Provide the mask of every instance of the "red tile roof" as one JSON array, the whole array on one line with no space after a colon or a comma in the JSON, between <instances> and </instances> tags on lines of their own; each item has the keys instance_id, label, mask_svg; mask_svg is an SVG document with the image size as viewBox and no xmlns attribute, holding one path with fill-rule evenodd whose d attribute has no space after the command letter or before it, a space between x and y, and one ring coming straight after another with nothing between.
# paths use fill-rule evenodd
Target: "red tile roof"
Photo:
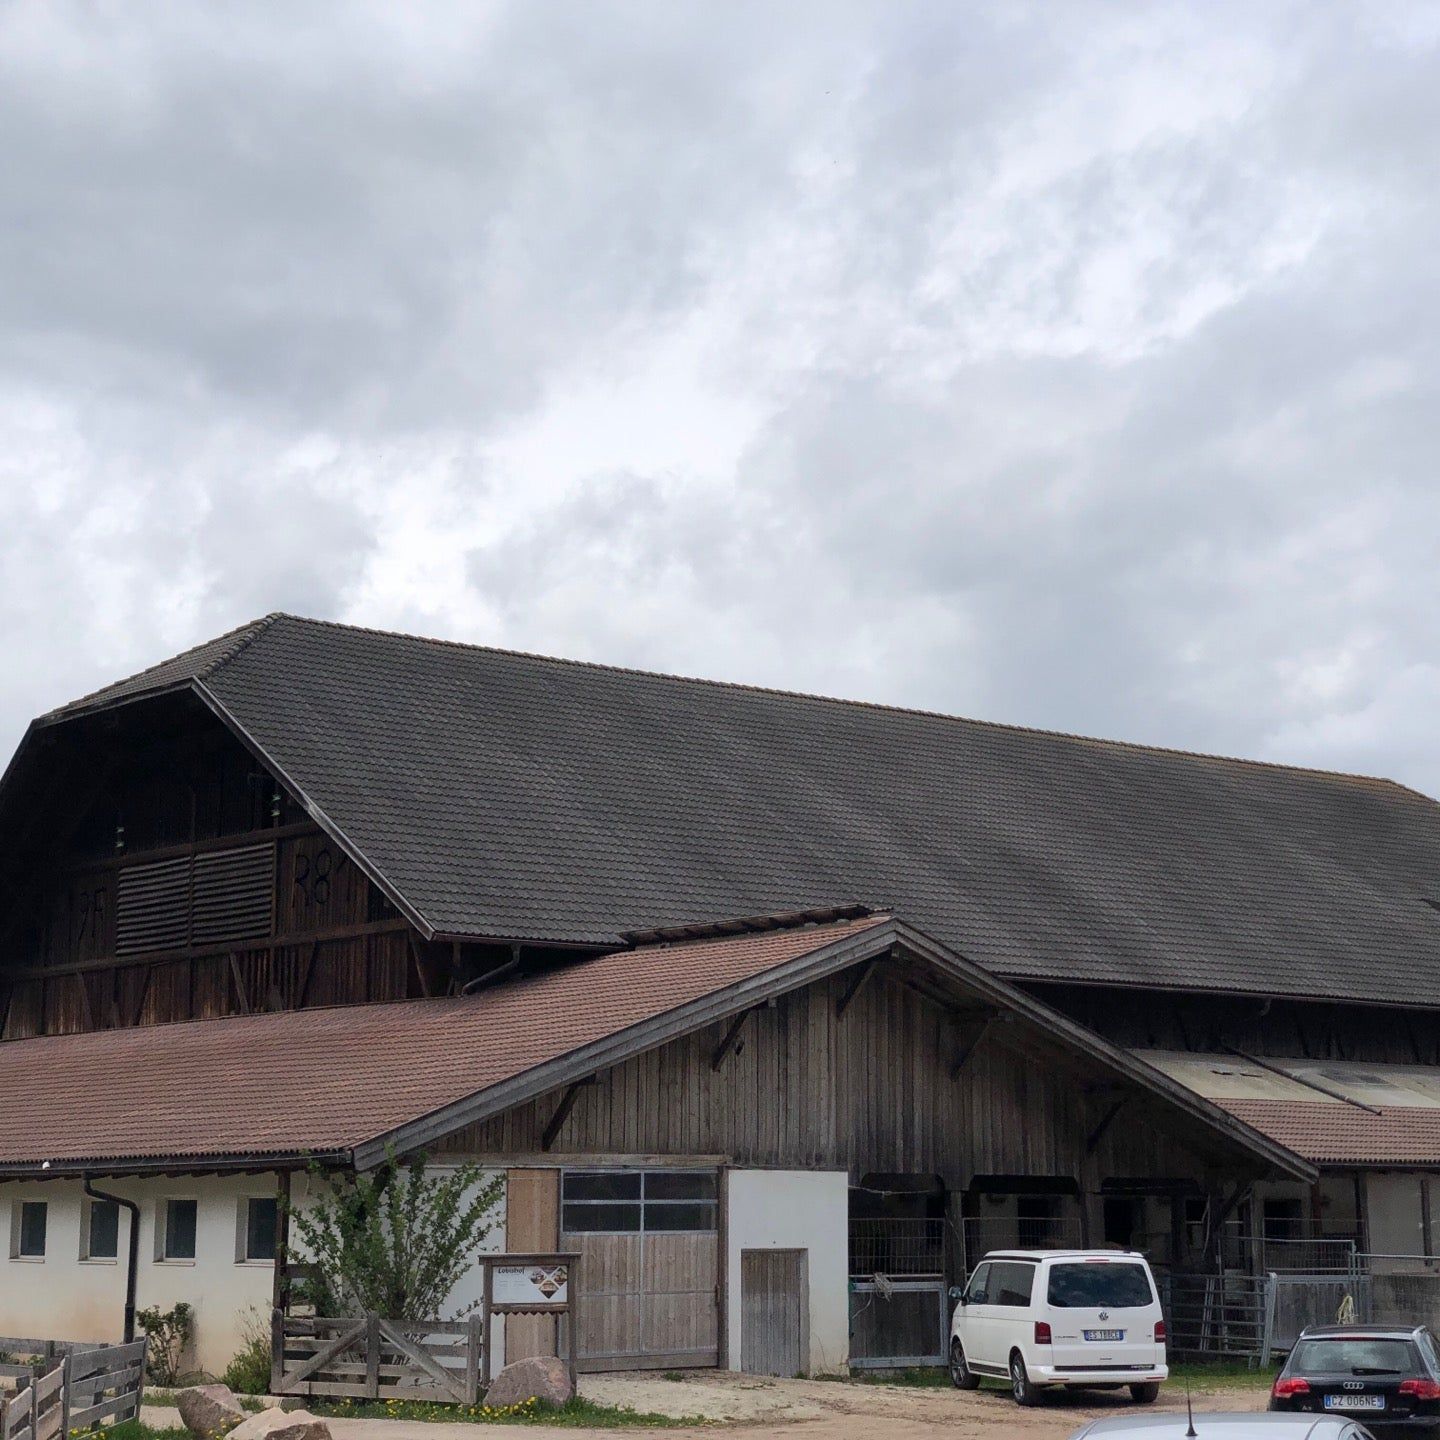
<instances>
[{"instance_id":1,"label":"red tile roof","mask_svg":"<svg viewBox=\"0 0 1440 1440\"><path fill-rule=\"evenodd\" d=\"M561 970L462 997L274 1013L71 1036L52 1036L0 1044L0 1094L11 1098L11 1122L0 1128L0 1165L179 1158L197 1160L345 1150L596 1041L885 923L886 915L842 923L635 949L577 962Z\"/></svg>"},{"instance_id":2,"label":"red tile roof","mask_svg":"<svg viewBox=\"0 0 1440 1440\"><path fill-rule=\"evenodd\" d=\"M1325 1165L1440 1165L1440 1108L1405 1106L1383 1106L1378 1116L1351 1104L1329 1101L1281 1101L1214 1098L1215 1103L1246 1124L1312 1162Z\"/></svg>"}]
</instances>

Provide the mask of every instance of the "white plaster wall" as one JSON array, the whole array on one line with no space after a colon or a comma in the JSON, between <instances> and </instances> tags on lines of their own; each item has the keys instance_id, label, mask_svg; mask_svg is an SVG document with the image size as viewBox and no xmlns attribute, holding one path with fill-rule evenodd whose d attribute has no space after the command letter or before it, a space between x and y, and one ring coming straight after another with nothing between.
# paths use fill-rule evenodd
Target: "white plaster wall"
<instances>
[{"instance_id":1,"label":"white plaster wall","mask_svg":"<svg viewBox=\"0 0 1440 1440\"><path fill-rule=\"evenodd\" d=\"M808 1251L810 1372L817 1373L840 1371L848 1364L849 1320L848 1175L841 1171L731 1170L727 1180L727 1340L730 1366L739 1369L742 1348L741 1251L748 1249L802 1249Z\"/></svg>"},{"instance_id":2,"label":"white plaster wall","mask_svg":"<svg viewBox=\"0 0 1440 1440\"><path fill-rule=\"evenodd\" d=\"M157 1305L166 1310L183 1299L196 1311L195 1365L212 1373L223 1369L240 1345L248 1310L268 1328L274 1270L270 1262L237 1262L237 1220L242 1197L275 1195L274 1176L252 1176L240 1178L186 1177L169 1180L120 1180L96 1182L103 1191L137 1201L141 1207L136 1307ZM5 1245L0 1257L0 1334L39 1338L118 1340L122 1335L129 1215L122 1207L117 1260L84 1262L80 1258L84 1192L78 1180L0 1184L0 1227ZM155 1260L155 1224L164 1200L171 1197L197 1200L196 1260L187 1262ZM11 1259L10 1230L14 1203L23 1200L48 1201L46 1255L41 1261Z\"/></svg>"},{"instance_id":3,"label":"white plaster wall","mask_svg":"<svg viewBox=\"0 0 1440 1440\"><path fill-rule=\"evenodd\" d=\"M1370 1172L1365 1177L1370 1251L1378 1255L1399 1256L1424 1255L1426 1250L1421 1192L1425 1177L1418 1173L1404 1172ZM1420 1261L1412 1266L1403 1261L1393 1260L1387 1262L1375 1261L1375 1268L1383 1270L1425 1268Z\"/></svg>"},{"instance_id":4,"label":"white plaster wall","mask_svg":"<svg viewBox=\"0 0 1440 1440\"><path fill-rule=\"evenodd\" d=\"M138 1202L141 1209L136 1308L156 1305L166 1310L182 1299L195 1309L194 1367L218 1375L240 1347L248 1319L257 1321L268 1331L273 1289L273 1263L237 1261L237 1222L244 1197L276 1195L276 1179L272 1174L240 1177L182 1177L170 1180L99 1180L99 1189ZM78 1181L56 1181L0 1184L0 1334L33 1338L116 1340L121 1339L129 1220L125 1209L120 1212L119 1258L113 1262L80 1260L84 1192ZM196 1259L192 1262L156 1261L156 1220L166 1198L197 1200ZM11 1259L11 1217L17 1201L48 1201L46 1255L42 1261ZM481 1274L477 1266L457 1286L447 1307L447 1316L481 1296ZM504 1247L504 1191L495 1214L498 1224L482 1248L496 1252ZM298 1175L293 1196L298 1207L305 1205L308 1179Z\"/></svg>"}]
</instances>

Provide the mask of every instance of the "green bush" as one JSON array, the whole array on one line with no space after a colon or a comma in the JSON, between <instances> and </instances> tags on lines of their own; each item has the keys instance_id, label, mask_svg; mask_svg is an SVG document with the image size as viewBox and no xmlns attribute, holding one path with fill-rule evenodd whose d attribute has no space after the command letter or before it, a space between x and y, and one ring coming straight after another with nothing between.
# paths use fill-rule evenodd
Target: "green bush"
<instances>
[{"instance_id":1,"label":"green bush","mask_svg":"<svg viewBox=\"0 0 1440 1440\"><path fill-rule=\"evenodd\" d=\"M173 1386L178 1383L185 1357L193 1338L194 1324L194 1309L186 1302L179 1302L170 1310L162 1311L156 1306L138 1311L137 1319L147 1338L147 1373L151 1383L163 1386Z\"/></svg>"},{"instance_id":2,"label":"green bush","mask_svg":"<svg viewBox=\"0 0 1440 1440\"><path fill-rule=\"evenodd\" d=\"M240 1327L242 1339L241 1347L231 1359L223 1373L222 1380L236 1394L260 1395L268 1393L271 1377L271 1346L268 1328L252 1306L244 1312Z\"/></svg>"}]
</instances>

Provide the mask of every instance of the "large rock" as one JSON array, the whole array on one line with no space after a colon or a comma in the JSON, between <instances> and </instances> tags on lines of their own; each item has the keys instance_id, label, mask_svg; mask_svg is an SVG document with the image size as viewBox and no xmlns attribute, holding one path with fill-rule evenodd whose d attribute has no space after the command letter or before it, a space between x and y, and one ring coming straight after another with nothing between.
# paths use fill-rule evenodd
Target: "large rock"
<instances>
[{"instance_id":1,"label":"large rock","mask_svg":"<svg viewBox=\"0 0 1440 1440\"><path fill-rule=\"evenodd\" d=\"M181 1389L176 1396L176 1404L185 1427L200 1440L212 1440L229 1432L245 1420L246 1415L230 1388L222 1384L210 1384Z\"/></svg>"},{"instance_id":2,"label":"large rock","mask_svg":"<svg viewBox=\"0 0 1440 1440\"><path fill-rule=\"evenodd\" d=\"M535 1357L517 1361L503 1368L489 1388L484 1403L491 1407L504 1407L518 1404L532 1398L554 1406L563 1405L573 1397L574 1391L566 1362L558 1357Z\"/></svg>"},{"instance_id":3,"label":"large rock","mask_svg":"<svg viewBox=\"0 0 1440 1440\"><path fill-rule=\"evenodd\" d=\"M325 1421L303 1409L285 1411L278 1408L267 1408L247 1418L228 1435L227 1440L331 1440L331 1434Z\"/></svg>"}]
</instances>

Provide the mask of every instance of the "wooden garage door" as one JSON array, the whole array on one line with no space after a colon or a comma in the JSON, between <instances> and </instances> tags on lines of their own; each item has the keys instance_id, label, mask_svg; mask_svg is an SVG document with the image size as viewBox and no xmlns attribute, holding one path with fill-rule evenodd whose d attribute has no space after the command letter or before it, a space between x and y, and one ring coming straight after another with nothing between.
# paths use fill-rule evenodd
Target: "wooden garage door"
<instances>
[{"instance_id":1,"label":"wooden garage door","mask_svg":"<svg viewBox=\"0 0 1440 1440\"><path fill-rule=\"evenodd\" d=\"M717 1176L713 1170L569 1170L563 1175L561 1248L581 1253L577 1348L581 1367L591 1370L712 1366L718 1364L718 1311Z\"/></svg>"},{"instance_id":2,"label":"wooden garage door","mask_svg":"<svg viewBox=\"0 0 1440 1440\"><path fill-rule=\"evenodd\" d=\"M804 1373L808 1367L807 1319L808 1311L807 1251L799 1250L763 1250L741 1251L741 1369L747 1373L793 1377Z\"/></svg>"}]
</instances>

